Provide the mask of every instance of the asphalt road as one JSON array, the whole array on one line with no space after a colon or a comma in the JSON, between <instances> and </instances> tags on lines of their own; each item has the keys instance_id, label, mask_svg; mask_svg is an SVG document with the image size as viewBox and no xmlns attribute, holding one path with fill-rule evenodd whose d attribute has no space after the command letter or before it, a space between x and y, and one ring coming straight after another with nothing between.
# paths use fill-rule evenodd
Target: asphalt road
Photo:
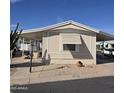
<instances>
[{"instance_id":1,"label":"asphalt road","mask_svg":"<svg viewBox=\"0 0 124 93\"><path fill-rule=\"evenodd\" d=\"M100 77L96 78L84 79L71 80L63 81L52 82L44 83L35 84L23 85L15 85L11 86L11 93L114 93L114 77L112 76L109 76L105 77Z\"/></svg>"}]
</instances>

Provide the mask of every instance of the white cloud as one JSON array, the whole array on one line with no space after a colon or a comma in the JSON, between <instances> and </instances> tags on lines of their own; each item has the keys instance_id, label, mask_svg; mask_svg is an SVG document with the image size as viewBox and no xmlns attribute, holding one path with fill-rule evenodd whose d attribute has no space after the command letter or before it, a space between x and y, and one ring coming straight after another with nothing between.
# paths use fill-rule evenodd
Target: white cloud
<instances>
[{"instance_id":1,"label":"white cloud","mask_svg":"<svg viewBox=\"0 0 124 93\"><path fill-rule=\"evenodd\" d=\"M16 3L21 1L23 0L10 0L11 3Z\"/></svg>"}]
</instances>

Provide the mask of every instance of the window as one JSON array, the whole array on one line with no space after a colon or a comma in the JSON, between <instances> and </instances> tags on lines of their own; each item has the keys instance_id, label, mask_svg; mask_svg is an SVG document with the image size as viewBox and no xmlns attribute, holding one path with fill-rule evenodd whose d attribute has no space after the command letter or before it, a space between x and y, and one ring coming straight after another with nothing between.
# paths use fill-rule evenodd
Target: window
<instances>
[{"instance_id":1,"label":"window","mask_svg":"<svg viewBox=\"0 0 124 93\"><path fill-rule=\"evenodd\" d=\"M74 44L63 44L63 50L77 51L76 50L76 45Z\"/></svg>"}]
</instances>

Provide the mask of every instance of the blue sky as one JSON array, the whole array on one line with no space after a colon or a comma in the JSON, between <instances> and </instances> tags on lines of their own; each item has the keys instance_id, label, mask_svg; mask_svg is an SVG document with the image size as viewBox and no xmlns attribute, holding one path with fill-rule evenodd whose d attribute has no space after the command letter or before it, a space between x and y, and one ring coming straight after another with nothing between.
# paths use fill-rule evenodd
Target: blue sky
<instances>
[{"instance_id":1,"label":"blue sky","mask_svg":"<svg viewBox=\"0 0 124 93\"><path fill-rule=\"evenodd\" d=\"M41 27L49 25L63 21L70 20L71 20L87 25L104 31L113 34L114 32L114 1L112 0L10 0L11 2L11 15L10 13L11 20L11 24L10 22L11 27L14 27L17 22L19 22L22 29L29 29L34 28Z\"/></svg>"}]
</instances>

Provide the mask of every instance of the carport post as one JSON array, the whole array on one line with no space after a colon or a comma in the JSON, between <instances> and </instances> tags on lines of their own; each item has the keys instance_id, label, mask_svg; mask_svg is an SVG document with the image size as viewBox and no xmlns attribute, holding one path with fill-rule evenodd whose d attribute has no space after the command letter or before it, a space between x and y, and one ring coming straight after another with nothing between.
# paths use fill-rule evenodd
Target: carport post
<instances>
[{"instance_id":1,"label":"carport post","mask_svg":"<svg viewBox=\"0 0 124 93\"><path fill-rule=\"evenodd\" d=\"M24 38L22 38L22 45L23 43L22 47L23 45L22 56L24 56Z\"/></svg>"},{"instance_id":2,"label":"carport post","mask_svg":"<svg viewBox=\"0 0 124 93\"><path fill-rule=\"evenodd\" d=\"M104 46L104 42L106 41L101 42L103 43L103 47L102 50L103 54L102 52L103 58L104 60L104 48L105 50Z\"/></svg>"},{"instance_id":3,"label":"carport post","mask_svg":"<svg viewBox=\"0 0 124 93\"><path fill-rule=\"evenodd\" d=\"M31 74L32 68L32 64L33 52L33 40L30 41L31 47L30 51L31 49L30 54L31 58L30 59L30 70L29 70Z\"/></svg>"}]
</instances>

